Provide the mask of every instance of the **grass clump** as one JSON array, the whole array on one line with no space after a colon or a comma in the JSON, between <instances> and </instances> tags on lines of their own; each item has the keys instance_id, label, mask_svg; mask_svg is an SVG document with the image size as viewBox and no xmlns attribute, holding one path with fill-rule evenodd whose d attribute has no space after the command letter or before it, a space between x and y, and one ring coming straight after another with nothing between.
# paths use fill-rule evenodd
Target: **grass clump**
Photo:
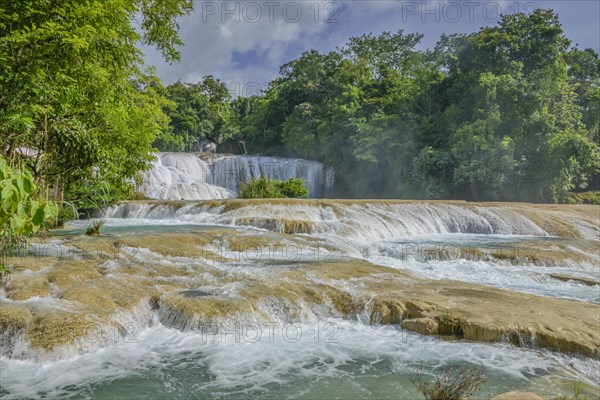
<instances>
[{"instance_id":1,"label":"grass clump","mask_svg":"<svg viewBox=\"0 0 600 400\"><path fill-rule=\"evenodd\" d=\"M79 219L79 214L77 210L74 205L68 202L63 202L59 208L57 217L54 223L51 227L54 228L64 228L66 222Z\"/></svg>"},{"instance_id":2,"label":"grass clump","mask_svg":"<svg viewBox=\"0 0 600 400\"><path fill-rule=\"evenodd\" d=\"M87 235L93 236L97 236L100 235L100 232L104 224L104 220L93 220L92 223L87 229L85 233Z\"/></svg>"},{"instance_id":3,"label":"grass clump","mask_svg":"<svg viewBox=\"0 0 600 400\"><path fill-rule=\"evenodd\" d=\"M573 386L573 396L563 395L555 398L554 400L588 400L587 396L583 394L582 385L579 383L575 382Z\"/></svg>"},{"instance_id":4,"label":"grass clump","mask_svg":"<svg viewBox=\"0 0 600 400\"><path fill-rule=\"evenodd\" d=\"M468 367L462 367L453 375L450 368L444 368L440 373L436 375L433 381L426 380L421 370L417 370L411 379L413 383L417 386L417 390L424 395L427 400L459 400L464 399L476 392L485 381L482 369L476 369Z\"/></svg>"},{"instance_id":5,"label":"grass clump","mask_svg":"<svg viewBox=\"0 0 600 400\"><path fill-rule=\"evenodd\" d=\"M136 201L145 200L149 200L149 198L143 193L137 191L133 191L129 197L128 195L128 200Z\"/></svg>"},{"instance_id":6,"label":"grass clump","mask_svg":"<svg viewBox=\"0 0 600 400\"><path fill-rule=\"evenodd\" d=\"M291 198L308 197L309 193L308 189L305 186L305 181L299 179L291 178L286 181L280 180L271 180L265 177L261 177L242 185L239 197L248 199L263 198Z\"/></svg>"}]
</instances>

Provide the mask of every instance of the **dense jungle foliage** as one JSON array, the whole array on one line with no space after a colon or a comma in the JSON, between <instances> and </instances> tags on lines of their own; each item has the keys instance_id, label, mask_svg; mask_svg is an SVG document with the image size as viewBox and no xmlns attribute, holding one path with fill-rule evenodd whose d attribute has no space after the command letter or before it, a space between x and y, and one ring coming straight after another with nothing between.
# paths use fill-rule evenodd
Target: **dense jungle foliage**
<instances>
[{"instance_id":1,"label":"dense jungle foliage","mask_svg":"<svg viewBox=\"0 0 600 400\"><path fill-rule=\"evenodd\" d=\"M497 26L485 27L471 34L442 36L433 50L418 50L422 35L400 31L350 38L345 46L326 54L311 50L281 67L279 75L260 96L232 99L225 83L209 75L197 83L178 82L166 87L143 62L139 44L155 45L169 62L179 60L176 18L192 11L192 0L165 0L51 1L33 0L25 2L1 2L0 10L0 153L11 167L28 170L39 187L38 196L88 209L131 196L142 171L150 166L153 151L198 151L203 143L214 142L222 152L303 157L329 163L336 168L336 195L346 197L500 200L543 202L574 202L580 198L569 193L597 190L599 184L600 62L596 51L574 47L564 34L557 15L550 9L504 16Z\"/></svg>"},{"instance_id":2,"label":"dense jungle foliage","mask_svg":"<svg viewBox=\"0 0 600 400\"><path fill-rule=\"evenodd\" d=\"M104 201L110 201L128 196L140 170L147 168L152 158L153 143L170 124L164 109L173 106L162 94L163 88L151 70L144 66L140 47L142 43L156 46L168 61L177 61L179 54L175 47L182 43L177 34L175 19L192 10L192 0L121 0L63 1L29 0L27 1L0 1L0 152L11 166L21 166L31 172L42 193L72 202L79 208L94 208Z\"/></svg>"},{"instance_id":3,"label":"dense jungle foliage","mask_svg":"<svg viewBox=\"0 0 600 400\"><path fill-rule=\"evenodd\" d=\"M1 197L0 206L0 277L5 271L3 257L25 243L26 238L38 232L46 222L50 222L57 217L57 205L53 202L42 201L35 199L38 197L37 188L30 172L17 169L13 170L2 156L0 156L0 193Z\"/></svg>"},{"instance_id":4,"label":"dense jungle foliage","mask_svg":"<svg viewBox=\"0 0 600 400\"><path fill-rule=\"evenodd\" d=\"M172 140L180 145L163 149L192 150L196 141L209 140L217 142L224 151L301 157L323 161L336 167L338 196L373 198L389 197L430 199L459 198L471 200L516 200L536 202L564 202L569 192L599 188L600 63L597 52L575 48L564 35L558 17L550 10L538 10L530 14L505 15L498 26L484 28L472 34L443 36L433 50L416 50L422 34L388 33L351 38L345 47L326 54L311 50L281 67L280 74L261 96L230 100L224 84L209 77L199 84L177 83L167 88L168 96L178 107L171 112Z\"/></svg>"}]
</instances>

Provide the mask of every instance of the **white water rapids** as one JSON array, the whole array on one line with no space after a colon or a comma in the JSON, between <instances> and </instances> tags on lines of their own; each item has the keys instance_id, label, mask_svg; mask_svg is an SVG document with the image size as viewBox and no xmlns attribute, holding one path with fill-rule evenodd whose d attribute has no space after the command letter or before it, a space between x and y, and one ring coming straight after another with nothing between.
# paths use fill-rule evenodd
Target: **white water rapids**
<instances>
[{"instance_id":1,"label":"white water rapids","mask_svg":"<svg viewBox=\"0 0 600 400\"><path fill-rule=\"evenodd\" d=\"M600 236L599 223L574 214L568 217L582 240L564 240L552 236L552 230L558 222L549 217L542 221L535 221L525 216L518 206L474 205L458 202L385 202L303 201L289 204L274 202L256 202L237 208L227 209L227 205L209 205L202 202L190 202L185 204L161 203L127 203L106 209L102 215L109 223L116 226L193 225L212 225L234 227L244 227L286 234L286 221L293 221L299 225L299 233L324 239L333 246L335 254L365 259L376 264L407 270L430 279L456 279L467 282L485 284L500 288L547 296L600 302L600 290L598 286L585 286L572 282L564 282L548 277L555 272L597 280L600 255L596 245ZM551 254L561 249L568 254L556 261L551 258L532 265L506 262L499 259L469 258L469 252L481 250L523 259ZM585 254L587 261L577 259L578 254ZM310 227L310 231L301 230L306 226ZM461 250L468 254L461 257Z\"/></svg>"}]
</instances>

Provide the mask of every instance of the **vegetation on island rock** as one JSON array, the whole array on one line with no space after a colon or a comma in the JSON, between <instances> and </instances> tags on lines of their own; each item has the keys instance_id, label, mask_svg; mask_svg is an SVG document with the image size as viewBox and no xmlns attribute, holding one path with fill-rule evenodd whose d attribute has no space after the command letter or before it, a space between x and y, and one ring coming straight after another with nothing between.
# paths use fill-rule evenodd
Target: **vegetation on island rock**
<instances>
[{"instance_id":1,"label":"vegetation on island rock","mask_svg":"<svg viewBox=\"0 0 600 400\"><path fill-rule=\"evenodd\" d=\"M274 180L263 177L261 177L242 185L239 197L247 199L268 198L306 198L309 196L309 192L305 185L305 181L299 179L291 178L286 181L280 180Z\"/></svg>"}]
</instances>

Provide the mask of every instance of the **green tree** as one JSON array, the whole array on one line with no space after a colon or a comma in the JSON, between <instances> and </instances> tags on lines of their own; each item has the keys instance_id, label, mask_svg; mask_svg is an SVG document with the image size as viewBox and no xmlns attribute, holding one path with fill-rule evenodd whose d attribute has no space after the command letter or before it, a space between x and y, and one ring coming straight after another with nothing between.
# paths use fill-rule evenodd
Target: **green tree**
<instances>
[{"instance_id":1,"label":"green tree","mask_svg":"<svg viewBox=\"0 0 600 400\"><path fill-rule=\"evenodd\" d=\"M166 101L157 90L156 80L143 64L138 42L155 45L169 61L176 61L179 55L175 47L181 43L176 31L176 18L190 11L193 3L188 0L144 0L68 1L60 2L33 0L25 2L3 2L0 9L0 151L11 165L25 163L41 188L64 189L66 196L83 196L70 199L81 205L81 197L94 198L99 186L107 187L111 198L120 197L131 191L131 182L137 178L139 171L149 166L153 141L166 129L168 119L162 110ZM33 154L24 156L25 149ZM132 21L139 21L138 27Z\"/></svg>"},{"instance_id":2,"label":"green tree","mask_svg":"<svg viewBox=\"0 0 600 400\"><path fill-rule=\"evenodd\" d=\"M209 141L220 144L228 140L235 140L239 130L238 117L231 101L230 93L224 83L210 76L206 76L201 83L191 84L179 82L166 87L167 96L176 106L164 109L170 118L172 136L167 137L171 140L162 139L155 144L162 150L181 151L199 150L200 142Z\"/></svg>"},{"instance_id":3,"label":"green tree","mask_svg":"<svg viewBox=\"0 0 600 400\"><path fill-rule=\"evenodd\" d=\"M551 10L540 10L527 14L504 15L498 24L467 35L443 35L432 51L419 51L414 49L423 36L401 32L351 37L346 46L326 54L311 50L281 67L279 77L272 82L264 96L238 101L242 137L253 152L297 156L319 160L335 166L339 193L344 196L373 197L460 198L479 200L563 201L568 191L580 191L600 181L597 140L600 91L600 64L595 51L570 49L557 15Z\"/></svg>"},{"instance_id":4,"label":"green tree","mask_svg":"<svg viewBox=\"0 0 600 400\"><path fill-rule=\"evenodd\" d=\"M597 52L592 49L581 50L573 47L566 55L566 60L568 67L568 74L571 80L575 84L577 96L577 101L581 109L583 122L586 126L590 140L600 143L600 60Z\"/></svg>"},{"instance_id":5,"label":"green tree","mask_svg":"<svg viewBox=\"0 0 600 400\"><path fill-rule=\"evenodd\" d=\"M582 123L581 106L574 78L569 79L567 49L570 42L564 35L557 16L549 10L538 10L530 14L517 14L504 17L497 27L484 28L475 34L443 38L437 48L438 54L448 72L441 84L443 97L441 113L444 117L430 117L419 126L426 129L425 143L436 137L448 137L455 166L452 192L456 196L477 199L517 199L531 201L556 201L562 199L570 189L584 187L597 168L597 161L593 160L598 148L590 139ZM579 145L571 146L561 139L566 135ZM444 128L434 123L440 119L449 123ZM584 65L594 64L587 60Z\"/></svg>"}]
</instances>

